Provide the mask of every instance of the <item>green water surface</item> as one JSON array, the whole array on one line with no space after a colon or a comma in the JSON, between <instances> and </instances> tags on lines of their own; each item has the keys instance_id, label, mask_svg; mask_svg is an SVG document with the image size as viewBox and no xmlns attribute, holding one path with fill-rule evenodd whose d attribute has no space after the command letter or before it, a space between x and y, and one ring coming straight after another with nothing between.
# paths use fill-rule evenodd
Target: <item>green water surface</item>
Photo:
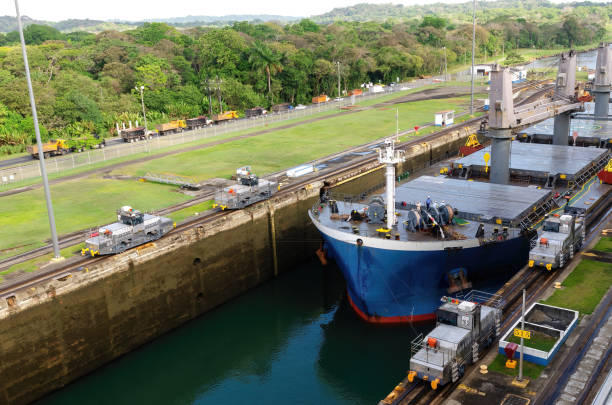
<instances>
[{"instance_id":1,"label":"green water surface","mask_svg":"<svg viewBox=\"0 0 612 405\"><path fill-rule=\"evenodd\" d=\"M353 313L347 302L342 277L333 266L324 269L315 261L280 276L167 334L39 401L39 405L102 404L254 404L290 403L305 404L374 404L384 397L404 376L409 366L409 344L417 331L414 326L383 326L366 324ZM425 330L431 329L432 325L420 325Z\"/></svg>"}]
</instances>

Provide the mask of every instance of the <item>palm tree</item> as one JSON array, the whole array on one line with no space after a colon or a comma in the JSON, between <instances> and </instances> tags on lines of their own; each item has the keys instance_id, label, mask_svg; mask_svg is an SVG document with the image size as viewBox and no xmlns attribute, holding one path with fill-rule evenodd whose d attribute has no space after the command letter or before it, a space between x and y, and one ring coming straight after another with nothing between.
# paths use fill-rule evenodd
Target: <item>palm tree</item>
<instances>
[{"instance_id":1,"label":"palm tree","mask_svg":"<svg viewBox=\"0 0 612 405\"><path fill-rule=\"evenodd\" d=\"M255 41L249 52L249 63L251 63L253 68L257 70L264 70L267 76L268 92L269 99L271 95L271 75L281 72L283 68L281 64L282 55L277 54L266 45L260 41Z\"/></svg>"}]
</instances>

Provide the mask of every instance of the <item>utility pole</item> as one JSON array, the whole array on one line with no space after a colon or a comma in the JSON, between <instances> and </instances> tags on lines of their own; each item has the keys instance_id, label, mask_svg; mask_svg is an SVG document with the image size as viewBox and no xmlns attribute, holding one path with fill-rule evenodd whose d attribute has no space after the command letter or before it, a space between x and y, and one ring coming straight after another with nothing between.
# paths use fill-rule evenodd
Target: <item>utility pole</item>
<instances>
[{"instance_id":1,"label":"utility pole","mask_svg":"<svg viewBox=\"0 0 612 405\"><path fill-rule=\"evenodd\" d=\"M54 259L58 260L61 259L57 232L51 198L44 157L43 147L41 139L34 96L29 67L20 13L19 9L18 0L15 0L15 5L18 28L22 51L22 55L24 62L27 83L33 119L35 135L36 136L41 174L45 194L48 217L51 233L54 255Z\"/></svg>"},{"instance_id":2,"label":"utility pole","mask_svg":"<svg viewBox=\"0 0 612 405\"><path fill-rule=\"evenodd\" d=\"M144 87L142 84L139 88L140 92L142 109L144 119L145 129L145 136L147 136L148 129L147 126L147 121L145 108L143 94Z\"/></svg>"},{"instance_id":3,"label":"utility pole","mask_svg":"<svg viewBox=\"0 0 612 405\"><path fill-rule=\"evenodd\" d=\"M518 381L522 381L523 373L523 362L524 344L524 340L523 336L525 328L524 326L525 304L525 289L523 289L522 305L521 326L521 343L519 369Z\"/></svg>"},{"instance_id":4,"label":"utility pole","mask_svg":"<svg viewBox=\"0 0 612 405\"><path fill-rule=\"evenodd\" d=\"M212 97L211 92L210 81L208 77L207 76L206 81L207 90L209 102L209 116L212 116Z\"/></svg>"},{"instance_id":5,"label":"utility pole","mask_svg":"<svg viewBox=\"0 0 612 405\"><path fill-rule=\"evenodd\" d=\"M222 79L219 79L218 75L213 83L216 87L219 104L220 112L221 115L223 112L222 102L221 89Z\"/></svg>"},{"instance_id":6,"label":"utility pole","mask_svg":"<svg viewBox=\"0 0 612 405\"><path fill-rule=\"evenodd\" d=\"M446 47L444 47L444 80L446 81L448 80L447 65L447 56Z\"/></svg>"},{"instance_id":7,"label":"utility pole","mask_svg":"<svg viewBox=\"0 0 612 405\"><path fill-rule=\"evenodd\" d=\"M335 63L337 64L338 82L338 98L342 97L341 96L341 92L340 75L340 62L338 61Z\"/></svg>"},{"instance_id":8,"label":"utility pole","mask_svg":"<svg viewBox=\"0 0 612 405\"><path fill-rule=\"evenodd\" d=\"M396 108L396 141L400 142L399 141L399 108Z\"/></svg>"},{"instance_id":9,"label":"utility pole","mask_svg":"<svg viewBox=\"0 0 612 405\"><path fill-rule=\"evenodd\" d=\"M474 109L474 68L475 46L475 35L476 21L475 14L476 0L473 0L473 25L472 48L472 56L471 79L471 86L470 109L470 115L473 115Z\"/></svg>"}]
</instances>

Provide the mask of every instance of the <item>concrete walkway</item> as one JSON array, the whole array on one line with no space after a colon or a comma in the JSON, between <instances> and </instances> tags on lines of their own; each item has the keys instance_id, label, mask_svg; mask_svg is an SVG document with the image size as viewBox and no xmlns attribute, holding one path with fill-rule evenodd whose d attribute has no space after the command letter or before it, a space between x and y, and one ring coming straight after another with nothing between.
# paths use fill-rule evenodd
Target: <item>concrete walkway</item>
<instances>
[{"instance_id":1,"label":"concrete walkway","mask_svg":"<svg viewBox=\"0 0 612 405\"><path fill-rule=\"evenodd\" d=\"M560 405L568 405L578 403L577 399L579 398L587 383L587 382L596 371L596 367L612 344L612 315L609 315L606 324L602 327L591 345L578 365L575 372L571 375L566 385L563 389L561 394L555 404Z\"/></svg>"}]
</instances>

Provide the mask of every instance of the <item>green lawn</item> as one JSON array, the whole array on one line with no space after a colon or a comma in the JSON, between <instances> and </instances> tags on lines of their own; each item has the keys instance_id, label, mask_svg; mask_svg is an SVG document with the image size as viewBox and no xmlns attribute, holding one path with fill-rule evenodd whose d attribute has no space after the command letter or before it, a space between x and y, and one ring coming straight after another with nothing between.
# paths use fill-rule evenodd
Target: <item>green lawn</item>
<instances>
[{"instance_id":1,"label":"green lawn","mask_svg":"<svg viewBox=\"0 0 612 405\"><path fill-rule=\"evenodd\" d=\"M506 355L498 354L494 360L488 367L489 371L493 371L515 377L518 376L519 369L518 358L517 363L516 368L512 369L505 367L505 364L507 359ZM524 376L533 380L538 378L545 366L539 365L525 361L523 363L523 376Z\"/></svg>"},{"instance_id":2,"label":"green lawn","mask_svg":"<svg viewBox=\"0 0 612 405\"><path fill-rule=\"evenodd\" d=\"M140 176L148 172L168 172L195 177L199 180L215 177L229 177L237 167L249 164L260 175L284 169L395 133L395 109L399 108L400 131L433 121L433 111L454 108L457 114L465 110L470 96L451 99L429 100L401 104L391 107L381 107L354 113L345 113L328 119L230 142L212 147L194 150L116 169L116 173ZM146 211L163 208L190 198L177 192L175 187L131 180L103 179L93 175L60 183L51 187L57 228L60 235L90 227L94 228L114 220L116 209L124 204ZM0 198L0 255L10 256L24 249L24 245L38 246L50 238L49 228L42 189ZM207 202L170 215L177 222L209 207ZM212 139L222 139L257 130L236 132L220 136ZM437 128L429 128L418 132L423 135ZM165 150L184 148L188 143ZM210 142L210 138L190 144ZM90 166L82 170L90 169L97 166Z\"/></svg>"},{"instance_id":3,"label":"green lawn","mask_svg":"<svg viewBox=\"0 0 612 405\"><path fill-rule=\"evenodd\" d=\"M208 201L175 211L165 216L171 218L174 222L178 223L196 214L200 214L206 211L211 209L213 204L213 200L208 200Z\"/></svg>"},{"instance_id":4,"label":"green lawn","mask_svg":"<svg viewBox=\"0 0 612 405\"><path fill-rule=\"evenodd\" d=\"M96 227L116 220L116 209L123 205L130 205L140 210L147 211L161 208L184 201L191 198L176 191L176 187L132 180L114 180L89 177L84 179L69 181L52 186L52 195L58 233L64 234L90 227ZM0 198L0 239L3 249L30 243L39 243L50 238L50 234L45 202L42 189L36 190Z\"/></svg>"},{"instance_id":5,"label":"green lawn","mask_svg":"<svg viewBox=\"0 0 612 405\"><path fill-rule=\"evenodd\" d=\"M21 272L30 272L34 271L38 269L43 265L49 263L54 254L50 253L49 254L14 265L7 269L0 272L0 282L4 281L4 276L18 271ZM62 257L67 258L71 257L75 255L80 255L80 250L86 246L84 242L77 245L71 246L61 250L60 253Z\"/></svg>"},{"instance_id":6,"label":"green lawn","mask_svg":"<svg viewBox=\"0 0 612 405\"><path fill-rule=\"evenodd\" d=\"M528 347L543 351L548 352L552 349L555 344L557 339L545 334L533 331L531 330L530 339L524 339L524 346ZM508 340L510 342L516 343L520 345L520 338L513 335L512 334Z\"/></svg>"},{"instance_id":7,"label":"green lawn","mask_svg":"<svg viewBox=\"0 0 612 405\"><path fill-rule=\"evenodd\" d=\"M552 296L542 302L545 304L577 310L582 314L591 314L604 295L612 284L612 266L608 263L600 262L587 259L583 259L562 284L564 289L556 290Z\"/></svg>"},{"instance_id":8,"label":"green lawn","mask_svg":"<svg viewBox=\"0 0 612 405\"><path fill-rule=\"evenodd\" d=\"M427 100L401 104L391 107L385 107L354 113L349 113L328 119L288 129L281 130L204 149L196 150L118 169L116 173L141 176L150 171L169 172L187 176L192 176L199 180L215 177L229 177L238 166L251 165L257 174L262 175L284 169L362 144L393 134L396 126L395 111L399 109L399 130L409 129L433 121L433 112L454 107L456 114L465 111L469 96L440 100ZM419 135L425 134L419 130Z\"/></svg>"},{"instance_id":9,"label":"green lawn","mask_svg":"<svg viewBox=\"0 0 612 405\"><path fill-rule=\"evenodd\" d=\"M256 132L267 129L272 129L287 125L298 124L311 119L335 115L342 112L338 109L332 109L327 111L319 112L303 117L297 117L292 119L268 124L244 130L230 132L215 136L210 136L191 142L165 147L161 149L152 151L151 153L139 153L89 165L82 166L77 168L63 171L58 174L52 171L48 176L50 180L84 172L89 170L96 169L148 156L153 156L167 152L200 145L213 141L226 139ZM377 98L362 101L357 97L357 106L364 107L370 106L401 97L411 93L417 93L424 90L448 86L449 84L442 83L440 84L430 85L391 94ZM0 191L4 191L40 183L41 178L32 178L0 188Z\"/></svg>"},{"instance_id":10,"label":"green lawn","mask_svg":"<svg viewBox=\"0 0 612 405\"><path fill-rule=\"evenodd\" d=\"M612 237L602 237L600 241L597 243L593 249L596 250L604 252L612 252Z\"/></svg>"}]
</instances>

